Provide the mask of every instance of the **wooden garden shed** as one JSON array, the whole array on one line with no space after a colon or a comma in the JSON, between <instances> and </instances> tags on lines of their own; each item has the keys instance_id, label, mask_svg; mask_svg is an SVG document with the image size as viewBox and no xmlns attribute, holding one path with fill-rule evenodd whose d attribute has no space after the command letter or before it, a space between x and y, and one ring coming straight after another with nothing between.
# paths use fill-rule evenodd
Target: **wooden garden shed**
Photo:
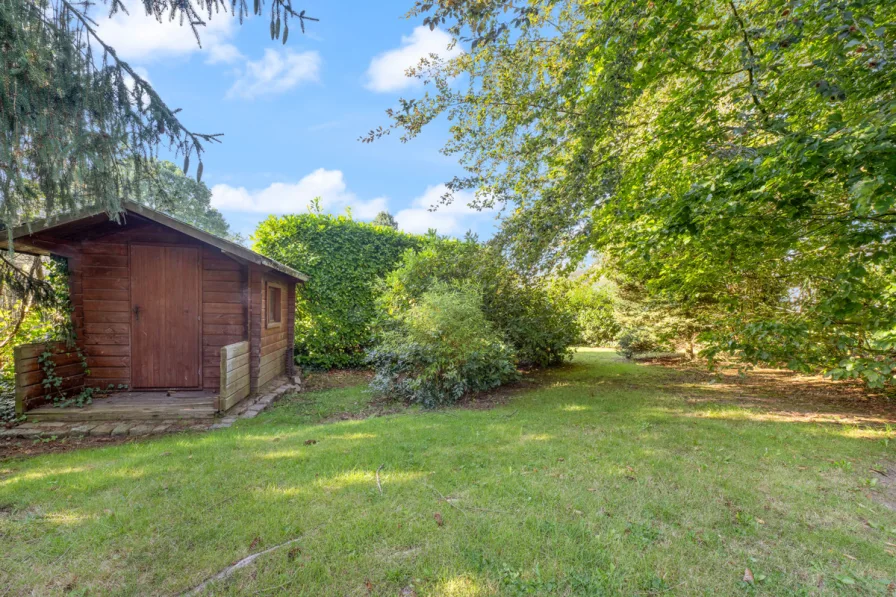
<instances>
[{"instance_id":1,"label":"wooden garden shed","mask_svg":"<svg viewBox=\"0 0 896 597\"><path fill-rule=\"evenodd\" d=\"M17 409L37 419L185 418L215 416L278 379L294 375L293 349L296 285L308 280L301 272L140 204L125 202L117 220L99 209L47 222L36 222L15 229L12 235L16 252L64 257L68 264L75 346L42 343L15 347ZM52 392L76 393L86 386L105 390L111 394L84 409L47 407ZM49 352L53 356L55 380L62 380L58 389L44 387L48 369L38 361Z\"/></svg>"}]
</instances>

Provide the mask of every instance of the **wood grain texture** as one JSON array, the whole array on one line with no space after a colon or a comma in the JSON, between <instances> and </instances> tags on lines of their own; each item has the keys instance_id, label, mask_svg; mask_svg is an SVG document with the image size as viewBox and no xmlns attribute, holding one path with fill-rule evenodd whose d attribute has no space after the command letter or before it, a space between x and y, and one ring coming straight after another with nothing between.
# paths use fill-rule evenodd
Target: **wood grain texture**
<instances>
[{"instance_id":1,"label":"wood grain texture","mask_svg":"<svg viewBox=\"0 0 896 597\"><path fill-rule=\"evenodd\" d=\"M30 409L52 401L52 394L70 396L83 388L85 383L85 372L76 348L61 342L51 342L22 345L13 348L13 362L15 374L15 405L17 414L22 414ZM44 369L38 364L38 357L46 352L50 353L52 361L56 364L54 375L59 378L60 384L48 388L43 385L46 375Z\"/></svg>"},{"instance_id":2,"label":"wood grain texture","mask_svg":"<svg viewBox=\"0 0 896 597\"><path fill-rule=\"evenodd\" d=\"M222 382L220 365L221 359L221 351L228 346L246 342L246 351L248 355L248 343L247 306L244 293L248 275L244 267L236 261L223 256L217 250L207 247L203 251L202 287L203 291L203 338L202 342L203 360L203 387L210 390L220 390Z\"/></svg>"},{"instance_id":3,"label":"wood grain texture","mask_svg":"<svg viewBox=\"0 0 896 597\"><path fill-rule=\"evenodd\" d=\"M50 251L69 258L69 283L73 306L72 319L77 337L91 372L85 383L105 389L109 385L132 387L132 374L147 366L154 373L173 369L176 377L195 366L200 372L195 387L215 391L221 387L221 348L246 341L250 386L257 388L264 354L264 382L273 374L285 372L292 360L295 297L293 280L266 267L231 258L220 250L165 226L136 217L128 217L121 223L106 221L90 224L67 236L47 232L40 240ZM190 279L198 284L200 297L194 361L179 358L166 364L154 361L141 365L145 359L132 357L136 349L132 317L134 303L132 246L162 245L173 250L197 251L200 255L198 272L187 276L177 275L179 289L175 293L159 291L159 306L167 310L180 300L176 294L192 287ZM281 325L266 331L264 323L262 285L265 278L285 288L281 302ZM158 328L168 329L175 351L194 351L184 339L184 326L165 323ZM36 357L21 362L25 374L37 370ZM34 375L21 379L25 382L34 380Z\"/></svg>"},{"instance_id":4,"label":"wood grain texture","mask_svg":"<svg viewBox=\"0 0 896 597\"><path fill-rule=\"evenodd\" d=\"M243 341L220 348L220 386L218 402L218 410L225 411L250 395L250 362L249 341Z\"/></svg>"},{"instance_id":5,"label":"wood grain texture","mask_svg":"<svg viewBox=\"0 0 896 597\"><path fill-rule=\"evenodd\" d=\"M131 251L132 357L131 375L133 388L198 388L202 387L200 346L201 342L201 306L200 251L197 247L131 244Z\"/></svg>"}]
</instances>

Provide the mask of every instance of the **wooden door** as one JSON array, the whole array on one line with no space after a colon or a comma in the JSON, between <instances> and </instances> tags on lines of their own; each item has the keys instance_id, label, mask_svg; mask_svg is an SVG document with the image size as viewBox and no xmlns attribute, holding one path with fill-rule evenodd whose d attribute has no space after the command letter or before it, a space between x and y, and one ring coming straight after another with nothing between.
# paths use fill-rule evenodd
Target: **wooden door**
<instances>
[{"instance_id":1,"label":"wooden door","mask_svg":"<svg viewBox=\"0 0 896 597\"><path fill-rule=\"evenodd\" d=\"M187 388L200 388L201 334L201 268L199 248L174 246L130 245L131 325L132 337L131 357L132 387L136 389Z\"/></svg>"}]
</instances>

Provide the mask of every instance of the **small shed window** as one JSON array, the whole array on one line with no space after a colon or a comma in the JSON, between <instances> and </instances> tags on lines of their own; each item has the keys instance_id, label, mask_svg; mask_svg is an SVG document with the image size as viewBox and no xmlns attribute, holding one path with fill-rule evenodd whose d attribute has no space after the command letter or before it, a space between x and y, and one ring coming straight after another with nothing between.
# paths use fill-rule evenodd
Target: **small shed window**
<instances>
[{"instance_id":1,"label":"small shed window","mask_svg":"<svg viewBox=\"0 0 896 597\"><path fill-rule=\"evenodd\" d=\"M268 327L275 327L281 324L282 311L281 307L282 303L282 291L281 287L273 285L268 285L267 290L267 303L266 307L267 319L267 323Z\"/></svg>"}]
</instances>

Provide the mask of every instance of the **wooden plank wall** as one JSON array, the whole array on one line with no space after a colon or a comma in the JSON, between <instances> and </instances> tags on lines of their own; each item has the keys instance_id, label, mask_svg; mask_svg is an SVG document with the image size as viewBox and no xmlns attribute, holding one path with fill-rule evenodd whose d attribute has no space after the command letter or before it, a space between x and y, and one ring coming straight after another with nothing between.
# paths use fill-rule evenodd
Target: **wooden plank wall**
<instances>
[{"instance_id":1,"label":"wooden plank wall","mask_svg":"<svg viewBox=\"0 0 896 597\"><path fill-rule=\"evenodd\" d=\"M292 378L295 374L295 359L294 355L295 339L295 328L296 298L297 284L294 282L289 282L287 286L287 292L286 309L287 315L286 320L287 330L287 354L285 355L286 361L286 375Z\"/></svg>"},{"instance_id":2,"label":"wooden plank wall","mask_svg":"<svg viewBox=\"0 0 896 597\"><path fill-rule=\"evenodd\" d=\"M203 387L209 390L217 390L221 387L221 359L222 349L226 346L248 340L247 313L247 268L212 247L205 247L203 258L203 306Z\"/></svg>"},{"instance_id":3,"label":"wooden plank wall","mask_svg":"<svg viewBox=\"0 0 896 597\"><path fill-rule=\"evenodd\" d=\"M76 315L81 314L76 323L76 332L85 354L90 372L88 383L91 387L106 388L110 385L118 386L130 386L130 332L129 267L128 244L118 235L103 242L87 240L82 243L82 253L75 263L70 259L69 266L81 289L81 294L72 298Z\"/></svg>"},{"instance_id":4,"label":"wooden plank wall","mask_svg":"<svg viewBox=\"0 0 896 597\"><path fill-rule=\"evenodd\" d=\"M84 366L76 349L61 342L51 342L20 345L14 348L15 396L17 413L22 414L27 410L50 402L53 392L61 392L67 396L80 392L85 383L85 375ZM55 366L55 375L63 381L57 388L48 388L43 385L46 376L38 357L46 351L52 353Z\"/></svg>"},{"instance_id":5,"label":"wooden plank wall","mask_svg":"<svg viewBox=\"0 0 896 597\"><path fill-rule=\"evenodd\" d=\"M202 316L203 320L202 367L202 387L216 392L220 385L220 351L221 347L248 339L246 267L224 255L218 250L162 225L148 224L128 225L113 233L81 241L82 255L69 258L75 330L86 356L90 370L89 385L100 388L131 384L131 347L130 326L131 320L129 255L128 242L202 246Z\"/></svg>"},{"instance_id":6,"label":"wooden plank wall","mask_svg":"<svg viewBox=\"0 0 896 597\"><path fill-rule=\"evenodd\" d=\"M262 306L263 269L251 263L249 267L248 297L250 361L250 392L255 393L259 388L259 368L261 353L261 335L263 327Z\"/></svg>"},{"instance_id":7,"label":"wooden plank wall","mask_svg":"<svg viewBox=\"0 0 896 597\"><path fill-rule=\"evenodd\" d=\"M222 347L220 351L220 385L218 410L225 411L231 408L249 395L250 391L250 365L249 344L248 340Z\"/></svg>"},{"instance_id":8,"label":"wooden plank wall","mask_svg":"<svg viewBox=\"0 0 896 597\"><path fill-rule=\"evenodd\" d=\"M286 362L287 352L292 352L289 344L287 303L288 305L290 296L289 287L294 284L286 278L265 273L262 277L261 325L260 354L258 381L258 388L262 387L277 377L286 374ZM266 283L275 283L281 286L284 290L280 304L281 312L279 325L268 327L267 322L267 316Z\"/></svg>"}]
</instances>

